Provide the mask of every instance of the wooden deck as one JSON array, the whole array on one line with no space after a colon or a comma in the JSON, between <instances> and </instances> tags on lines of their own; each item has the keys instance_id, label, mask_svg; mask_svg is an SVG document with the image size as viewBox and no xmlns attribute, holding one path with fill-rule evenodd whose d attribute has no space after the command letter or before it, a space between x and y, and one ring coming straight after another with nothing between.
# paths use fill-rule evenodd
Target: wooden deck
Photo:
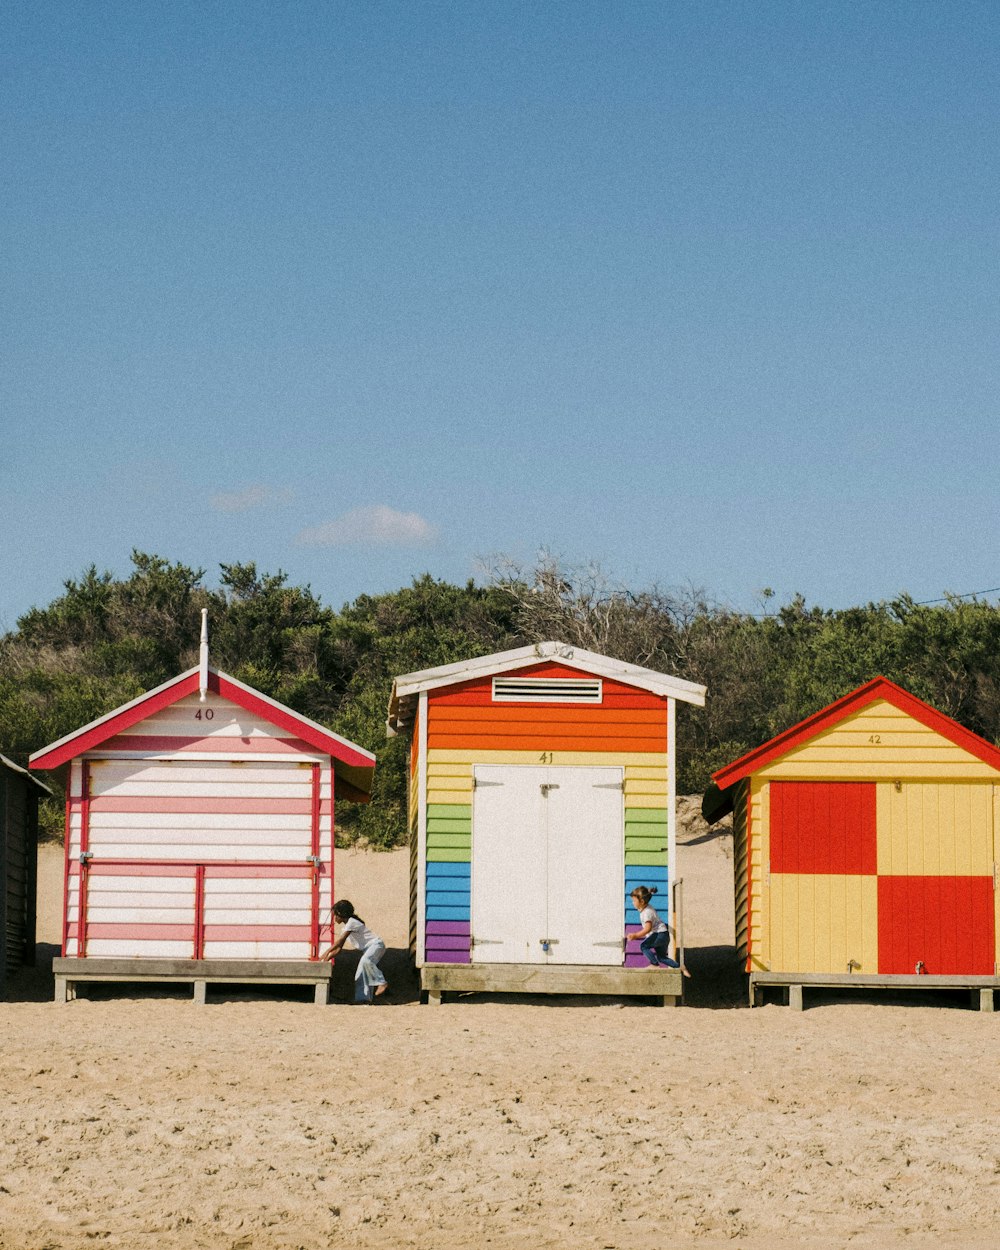
<instances>
[{"instance_id":1,"label":"wooden deck","mask_svg":"<svg viewBox=\"0 0 1000 1250\"><path fill-rule=\"evenodd\" d=\"M445 964L425 964L420 970L421 986L431 1004L441 1004L445 994L459 992L582 995L653 998L661 999L664 1006L679 1005L683 995L683 977L679 970L659 968L654 970L632 968L567 965L555 966L506 964L453 965Z\"/></svg>"},{"instance_id":2,"label":"wooden deck","mask_svg":"<svg viewBox=\"0 0 1000 1250\"><path fill-rule=\"evenodd\" d=\"M190 983L193 988L193 998L196 1003L205 1004L208 984L274 985L307 984L314 986L314 1002L320 1006L328 1003L332 966L329 962L265 960L202 960L129 958L54 958L55 1002L66 1002L75 996L75 986L80 983L110 982L127 983L135 982Z\"/></svg>"},{"instance_id":3,"label":"wooden deck","mask_svg":"<svg viewBox=\"0 0 1000 1250\"><path fill-rule=\"evenodd\" d=\"M889 975L778 973L754 971L750 974L749 983L750 1003L751 1007L762 1005L764 987L783 987L787 992L787 1003L792 1010L804 1010L803 991L810 988L865 989L969 990L973 1006L977 1005L980 1011L991 1012L995 1010L995 994L1000 988L1000 977L977 976Z\"/></svg>"}]
</instances>

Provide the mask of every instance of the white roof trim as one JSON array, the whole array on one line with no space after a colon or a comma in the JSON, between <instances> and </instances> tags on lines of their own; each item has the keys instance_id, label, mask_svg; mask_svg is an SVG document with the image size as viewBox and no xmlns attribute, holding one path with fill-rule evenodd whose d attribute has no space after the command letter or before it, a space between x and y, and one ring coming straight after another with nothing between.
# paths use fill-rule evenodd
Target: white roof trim
<instances>
[{"instance_id":1,"label":"white roof trim","mask_svg":"<svg viewBox=\"0 0 1000 1250\"><path fill-rule=\"evenodd\" d=\"M30 760L43 756L115 718L195 674L199 673L201 666L195 666L124 704L32 754ZM210 666L209 672L224 679L234 686L331 738L348 748L368 758L374 766L376 759L375 755L351 741L227 674Z\"/></svg>"},{"instance_id":2,"label":"white roof trim","mask_svg":"<svg viewBox=\"0 0 1000 1250\"><path fill-rule=\"evenodd\" d=\"M29 762L49 753L108 721L178 683L198 671L196 667L185 671L108 713L77 729L31 754Z\"/></svg>"},{"instance_id":3,"label":"white roof trim","mask_svg":"<svg viewBox=\"0 0 1000 1250\"><path fill-rule=\"evenodd\" d=\"M529 667L547 659L559 661L588 673L622 682L664 697L674 698L698 706L704 706L706 687L554 640L540 643L398 676L394 682L390 705L390 725L399 721L393 714L399 703L425 690L431 690L479 678Z\"/></svg>"},{"instance_id":4,"label":"white roof trim","mask_svg":"<svg viewBox=\"0 0 1000 1250\"><path fill-rule=\"evenodd\" d=\"M35 776L2 754L0 754L0 763L10 770L22 775L40 790L51 796L52 792L50 788L43 783Z\"/></svg>"}]
</instances>

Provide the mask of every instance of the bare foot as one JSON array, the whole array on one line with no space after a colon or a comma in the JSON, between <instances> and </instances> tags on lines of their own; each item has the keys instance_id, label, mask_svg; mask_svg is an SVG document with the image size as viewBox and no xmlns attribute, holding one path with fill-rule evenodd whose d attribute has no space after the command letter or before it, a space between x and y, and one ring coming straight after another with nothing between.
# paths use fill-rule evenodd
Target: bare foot
<instances>
[{"instance_id":1,"label":"bare foot","mask_svg":"<svg viewBox=\"0 0 1000 1250\"><path fill-rule=\"evenodd\" d=\"M687 968L682 966L681 969L683 976L690 979L692 975Z\"/></svg>"},{"instance_id":2,"label":"bare foot","mask_svg":"<svg viewBox=\"0 0 1000 1250\"><path fill-rule=\"evenodd\" d=\"M382 996L388 988L388 983L385 983L374 987L374 995L376 998Z\"/></svg>"}]
</instances>

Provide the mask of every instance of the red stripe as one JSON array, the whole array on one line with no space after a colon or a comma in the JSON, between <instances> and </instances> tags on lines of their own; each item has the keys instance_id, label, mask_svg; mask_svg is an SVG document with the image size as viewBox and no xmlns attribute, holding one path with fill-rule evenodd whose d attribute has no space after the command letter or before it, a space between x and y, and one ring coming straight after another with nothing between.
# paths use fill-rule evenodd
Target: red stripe
<instances>
[{"instance_id":1,"label":"red stripe","mask_svg":"<svg viewBox=\"0 0 1000 1250\"><path fill-rule=\"evenodd\" d=\"M70 860L71 828L71 815L72 765L66 791L65 814L64 851L65 867L65 881L69 882L71 869ZM63 927L62 956L66 957L68 953L67 949L69 918L69 891L67 887L63 892Z\"/></svg>"},{"instance_id":2,"label":"red stripe","mask_svg":"<svg viewBox=\"0 0 1000 1250\"><path fill-rule=\"evenodd\" d=\"M89 848L90 764L84 760L81 766L81 838L80 843L81 851L79 885L79 916L83 919L78 935L78 957L85 957L88 932L87 917L87 890L89 866L84 854Z\"/></svg>"},{"instance_id":3,"label":"red stripe","mask_svg":"<svg viewBox=\"0 0 1000 1250\"><path fill-rule=\"evenodd\" d=\"M311 926L307 924L303 925L220 925L206 924L205 929L205 941L253 941L257 942L274 941L299 941L308 943L311 939Z\"/></svg>"},{"instance_id":4,"label":"red stripe","mask_svg":"<svg viewBox=\"0 0 1000 1250\"><path fill-rule=\"evenodd\" d=\"M312 766L311 825L311 853L317 860L319 856L320 840L320 822L322 810L321 796L321 781L319 764ZM310 957L316 959L319 953L319 913L320 909L319 898L319 865L314 863L314 870L311 877L311 910Z\"/></svg>"},{"instance_id":5,"label":"red stripe","mask_svg":"<svg viewBox=\"0 0 1000 1250\"><path fill-rule=\"evenodd\" d=\"M88 870L91 876L192 877L196 868L204 865L208 878L233 879L254 878L297 879L308 877L313 871L312 865L305 862L284 862L242 861L238 863L185 860L119 860L92 861ZM79 875L79 864L70 863L68 876L71 881ZM320 865L322 875L332 870L332 861Z\"/></svg>"},{"instance_id":6,"label":"red stripe","mask_svg":"<svg viewBox=\"0 0 1000 1250\"><path fill-rule=\"evenodd\" d=\"M193 930L193 924L116 923L92 922L87 925L89 938L95 939L191 941ZM216 925L206 924L204 928L204 941L296 941L309 942L310 929L309 925ZM77 924L70 923L70 936L76 936Z\"/></svg>"},{"instance_id":7,"label":"red stripe","mask_svg":"<svg viewBox=\"0 0 1000 1250\"><path fill-rule=\"evenodd\" d=\"M201 959L204 955L205 915L205 867L201 865L195 869L195 910L194 933L194 958Z\"/></svg>"},{"instance_id":8,"label":"red stripe","mask_svg":"<svg viewBox=\"0 0 1000 1250\"><path fill-rule=\"evenodd\" d=\"M492 676L477 678L427 693L430 704L468 706L480 704L492 704ZM627 707L664 708L667 696L659 696L607 677L601 677L604 706ZM592 672L552 662L543 662L536 665L510 670L507 675L513 677L564 678L577 679L595 677Z\"/></svg>"},{"instance_id":9,"label":"red stripe","mask_svg":"<svg viewBox=\"0 0 1000 1250\"><path fill-rule=\"evenodd\" d=\"M313 799L277 798L186 796L121 796L107 795L90 800L90 810L100 812L199 814L242 814L313 815ZM327 799L321 806L322 815L331 815L333 805Z\"/></svg>"}]
</instances>

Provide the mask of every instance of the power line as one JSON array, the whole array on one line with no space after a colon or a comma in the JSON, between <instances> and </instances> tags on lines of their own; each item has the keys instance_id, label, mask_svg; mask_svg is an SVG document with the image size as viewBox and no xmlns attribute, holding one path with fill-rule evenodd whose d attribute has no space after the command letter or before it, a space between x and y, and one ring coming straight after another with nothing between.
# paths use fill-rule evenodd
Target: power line
<instances>
[{"instance_id":1,"label":"power line","mask_svg":"<svg viewBox=\"0 0 1000 1250\"><path fill-rule=\"evenodd\" d=\"M947 595L941 598L934 599L923 601L915 601L917 606L923 606L963 599L976 597L989 594L1000 593L1000 587L996 587L987 589L955 595Z\"/></svg>"}]
</instances>

